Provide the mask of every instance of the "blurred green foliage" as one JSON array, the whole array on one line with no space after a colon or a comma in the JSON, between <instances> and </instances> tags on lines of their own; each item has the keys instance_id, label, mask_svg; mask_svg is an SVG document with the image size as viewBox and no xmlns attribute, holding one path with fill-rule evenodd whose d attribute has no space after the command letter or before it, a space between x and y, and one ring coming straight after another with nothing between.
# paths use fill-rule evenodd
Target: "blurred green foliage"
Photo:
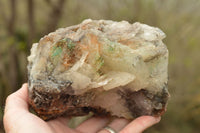
<instances>
[{"instance_id":1,"label":"blurred green foliage","mask_svg":"<svg viewBox=\"0 0 200 133\"><path fill-rule=\"evenodd\" d=\"M138 21L149 25L158 27L166 33L167 37L163 40L169 50L169 90L171 94L171 98L169 102L167 112L164 114L160 123L146 131L146 133L198 133L200 130L200 76L200 20L200 0L98 0L89 0L85 1L81 0L64 0L64 4L61 0L32 0L21 0L15 2L16 10L14 10L10 3L13 0L1 0L0 3L0 124L0 133L3 132L2 127L2 115L5 99L8 95L20 87L23 82L27 82L27 70L26 68L27 62L26 58L30 52L30 44L34 42L38 42L42 36L60 27L65 27L79 23L86 18L99 19L109 19L117 21L126 20L132 23ZM15 16L12 22L12 18L13 10L17 12L14 13ZM56 7L60 7L58 12L55 11ZM33 12L31 16L31 8Z\"/></svg>"}]
</instances>

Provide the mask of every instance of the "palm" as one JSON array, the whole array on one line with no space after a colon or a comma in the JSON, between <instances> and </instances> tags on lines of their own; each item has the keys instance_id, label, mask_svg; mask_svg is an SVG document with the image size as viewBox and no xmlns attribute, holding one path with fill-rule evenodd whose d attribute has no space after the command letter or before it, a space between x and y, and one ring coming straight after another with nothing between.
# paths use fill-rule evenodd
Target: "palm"
<instances>
[{"instance_id":1,"label":"palm","mask_svg":"<svg viewBox=\"0 0 200 133\"><path fill-rule=\"evenodd\" d=\"M39 130L40 132L51 133L64 133L69 132L71 131L72 133L72 129L68 128L67 125L67 119L62 118L58 118L54 120L51 120L47 122L44 121L38 117L32 114L27 114L25 117L24 115L25 119L26 120L31 119L33 120L28 123L31 128L32 126L32 131L34 132L38 131ZM76 133L76 131L73 132ZM21 122L24 123L26 122ZM36 131L34 131L35 129Z\"/></svg>"},{"instance_id":2,"label":"palm","mask_svg":"<svg viewBox=\"0 0 200 133\"><path fill-rule=\"evenodd\" d=\"M22 132L26 131L30 132L30 131L35 133L36 132L55 133L93 133L97 132L103 128L108 122L108 119L103 118L99 118L95 117L89 119L84 122L75 129L72 129L68 127L68 123L69 119L67 118L60 117L56 119L48 121L47 122L38 117L31 113L27 112L26 113L22 111L17 113L19 117L15 119L18 119L18 124L22 124L26 125L22 128L24 129L14 129ZM20 127L19 125L18 127Z\"/></svg>"},{"instance_id":3,"label":"palm","mask_svg":"<svg viewBox=\"0 0 200 133\"><path fill-rule=\"evenodd\" d=\"M108 119L102 118L96 118L94 117L87 120L80 125L75 129L72 129L68 127L68 123L69 119L67 118L60 117L56 119L52 120L46 122L41 119L38 117L30 113L25 116L24 115L25 119L31 119L33 120L29 123L31 128L32 126L33 128L32 132L35 129L41 129L41 133L43 131L45 131L45 133L93 133L97 132L103 128L108 122ZM42 130L41 128L42 126Z\"/></svg>"}]
</instances>

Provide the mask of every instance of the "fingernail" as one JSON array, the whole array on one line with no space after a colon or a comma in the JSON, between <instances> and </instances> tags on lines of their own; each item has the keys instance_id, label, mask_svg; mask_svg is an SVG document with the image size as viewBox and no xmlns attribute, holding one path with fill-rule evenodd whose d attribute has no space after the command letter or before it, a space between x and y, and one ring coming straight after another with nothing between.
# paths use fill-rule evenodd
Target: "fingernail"
<instances>
[{"instance_id":1,"label":"fingernail","mask_svg":"<svg viewBox=\"0 0 200 133\"><path fill-rule=\"evenodd\" d=\"M161 117L155 117L155 119L158 123L161 119Z\"/></svg>"},{"instance_id":2,"label":"fingernail","mask_svg":"<svg viewBox=\"0 0 200 133\"><path fill-rule=\"evenodd\" d=\"M26 84L22 84L22 88L21 86L22 89L25 85Z\"/></svg>"},{"instance_id":3,"label":"fingernail","mask_svg":"<svg viewBox=\"0 0 200 133\"><path fill-rule=\"evenodd\" d=\"M27 84L25 82L23 85L22 83L22 88L26 86Z\"/></svg>"}]
</instances>

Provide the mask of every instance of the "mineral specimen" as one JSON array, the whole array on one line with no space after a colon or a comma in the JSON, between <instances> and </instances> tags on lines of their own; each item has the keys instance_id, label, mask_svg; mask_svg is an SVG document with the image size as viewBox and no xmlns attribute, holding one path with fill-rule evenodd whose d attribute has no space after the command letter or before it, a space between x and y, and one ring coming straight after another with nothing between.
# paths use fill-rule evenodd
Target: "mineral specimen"
<instances>
[{"instance_id":1,"label":"mineral specimen","mask_svg":"<svg viewBox=\"0 0 200 133\"><path fill-rule=\"evenodd\" d=\"M122 117L128 119L132 119L139 116L144 115L160 116L165 112L167 100L169 96L167 88L168 76L167 70L168 62L168 51L162 40L166 36L160 29L136 22L137 23L131 24L125 21L117 22L106 20L94 20L88 19L77 25L59 29L45 36L37 43L32 45L31 54L28 58L29 98L29 103L39 116L45 120L51 119L60 116L78 116L87 114L92 111L95 115L113 116Z\"/></svg>"}]
</instances>

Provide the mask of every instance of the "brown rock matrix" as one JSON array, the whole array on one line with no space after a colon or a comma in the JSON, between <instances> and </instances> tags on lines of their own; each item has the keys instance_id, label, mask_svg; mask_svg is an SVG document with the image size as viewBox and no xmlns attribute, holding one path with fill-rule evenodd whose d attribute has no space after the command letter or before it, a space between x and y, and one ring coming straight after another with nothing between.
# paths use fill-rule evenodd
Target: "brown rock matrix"
<instances>
[{"instance_id":1,"label":"brown rock matrix","mask_svg":"<svg viewBox=\"0 0 200 133\"><path fill-rule=\"evenodd\" d=\"M113 116L122 117L128 119L132 119L144 115L161 116L165 111L167 102L169 95L167 88L168 76L167 68L168 64L168 51L162 40L166 36L160 29L136 22L132 24L125 21L117 22L106 20L92 20L88 19L77 25L65 28L61 28L45 36L37 43L32 45L31 54L28 58L29 102L31 106L39 116L45 120L51 119L60 116L79 116L88 114L90 111L99 116Z\"/></svg>"}]
</instances>

